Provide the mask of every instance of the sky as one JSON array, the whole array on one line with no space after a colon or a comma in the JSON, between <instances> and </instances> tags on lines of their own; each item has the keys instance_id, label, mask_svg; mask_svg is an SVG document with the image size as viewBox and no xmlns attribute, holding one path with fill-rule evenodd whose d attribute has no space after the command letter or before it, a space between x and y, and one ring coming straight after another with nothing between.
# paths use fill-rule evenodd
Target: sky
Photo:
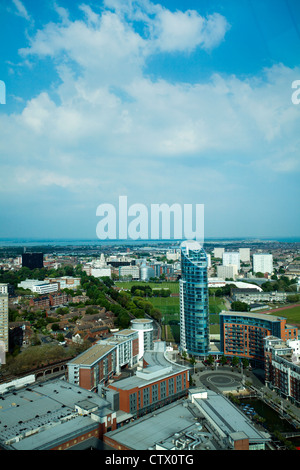
<instances>
[{"instance_id":1,"label":"sky","mask_svg":"<svg viewBox=\"0 0 300 470\"><path fill-rule=\"evenodd\" d=\"M127 196L128 205L142 204L149 208L153 204L204 205L204 238L249 237L299 237L300 104L293 100L293 83L300 79L300 2L296 0L164 0L106 0L102 1L50 0L0 0L0 79L5 85L5 100L0 105L0 238L97 238L97 207L105 203L113 205L118 213L119 196Z\"/></svg>"}]
</instances>

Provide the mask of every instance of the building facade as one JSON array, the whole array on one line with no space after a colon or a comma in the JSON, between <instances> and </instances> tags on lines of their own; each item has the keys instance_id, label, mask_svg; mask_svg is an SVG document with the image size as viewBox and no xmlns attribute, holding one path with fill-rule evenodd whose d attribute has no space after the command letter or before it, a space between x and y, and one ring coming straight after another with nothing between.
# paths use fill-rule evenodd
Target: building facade
<instances>
[{"instance_id":1,"label":"building facade","mask_svg":"<svg viewBox=\"0 0 300 470\"><path fill-rule=\"evenodd\" d=\"M227 279L235 279L238 275L238 269L236 265L227 265L225 266L217 266L217 274L218 278Z\"/></svg>"},{"instance_id":2,"label":"building facade","mask_svg":"<svg viewBox=\"0 0 300 470\"><path fill-rule=\"evenodd\" d=\"M265 382L267 386L278 393L282 396L298 406L300 406L300 340L292 340L284 341L273 336L269 336L265 338Z\"/></svg>"},{"instance_id":3,"label":"building facade","mask_svg":"<svg viewBox=\"0 0 300 470\"><path fill-rule=\"evenodd\" d=\"M1 361L5 360L5 356L3 359L2 355L4 352L8 352L9 342L9 331L8 324L9 320L8 309L8 294L3 293L5 294L0 294L0 337L1 347L2 345L0 352L0 361ZM2 350L4 346L4 351L2 351Z\"/></svg>"},{"instance_id":4,"label":"building facade","mask_svg":"<svg viewBox=\"0 0 300 470\"><path fill-rule=\"evenodd\" d=\"M99 341L86 351L76 357L67 364L68 374L68 381L73 384L77 385L88 390L96 390L100 383L106 384L109 379L116 375L118 375L123 367L127 366L131 367L137 364L139 348L138 343L138 333L133 330L122 330L112 337Z\"/></svg>"},{"instance_id":5,"label":"building facade","mask_svg":"<svg viewBox=\"0 0 300 470\"><path fill-rule=\"evenodd\" d=\"M146 350L153 350L153 320L145 318L141 319L137 319L131 320L131 328L138 333L138 339L139 337L138 344L139 344L138 359L142 358Z\"/></svg>"},{"instance_id":6,"label":"building facade","mask_svg":"<svg viewBox=\"0 0 300 470\"><path fill-rule=\"evenodd\" d=\"M296 339L298 335L298 330L296 327L286 324L286 318L260 313L228 312L222 311L220 314L220 346L221 350L225 356L232 357L246 358L259 365L264 366L265 355L264 352L264 339L268 336L272 335L284 340L291 339Z\"/></svg>"},{"instance_id":7,"label":"building facade","mask_svg":"<svg viewBox=\"0 0 300 470\"><path fill-rule=\"evenodd\" d=\"M266 273L271 274L273 271L273 258L272 254L262 253L260 254L253 254L253 272L256 273L260 272L264 274Z\"/></svg>"},{"instance_id":8,"label":"building facade","mask_svg":"<svg viewBox=\"0 0 300 470\"><path fill-rule=\"evenodd\" d=\"M118 396L117 402L118 404L118 409L130 415L135 418L140 417L160 407L168 404L187 395L189 386L188 369L167 365L163 367L160 365L147 367L137 372L134 376L120 380L108 385L108 389L113 390Z\"/></svg>"},{"instance_id":9,"label":"building facade","mask_svg":"<svg viewBox=\"0 0 300 470\"><path fill-rule=\"evenodd\" d=\"M240 253L238 252L224 252L222 258L223 267L224 266L230 266L235 265L239 271L240 267Z\"/></svg>"},{"instance_id":10,"label":"building facade","mask_svg":"<svg viewBox=\"0 0 300 470\"><path fill-rule=\"evenodd\" d=\"M239 248L240 260L240 261L248 263L249 261L250 263L250 248Z\"/></svg>"},{"instance_id":11,"label":"building facade","mask_svg":"<svg viewBox=\"0 0 300 470\"><path fill-rule=\"evenodd\" d=\"M180 290L180 349L194 356L207 356L209 349L209 320L208 297L207 260L205 251L197 241L186 241L181 244L181 278L179 282Z\"/></svg>"},{"instance_id":12,"label":"building facade","mask_svg":"<svg viewBox=\"0 0 300 470\"><path fill-rule=\"evenodd\" d=\"M232 289L232 296L234 301L240 301L245 303L250 304L257 302L286 302L287 297L288 293L284 292L273 291L269 292L261 292L255 289L249 289Z\"/></svg>"}]
</instances>

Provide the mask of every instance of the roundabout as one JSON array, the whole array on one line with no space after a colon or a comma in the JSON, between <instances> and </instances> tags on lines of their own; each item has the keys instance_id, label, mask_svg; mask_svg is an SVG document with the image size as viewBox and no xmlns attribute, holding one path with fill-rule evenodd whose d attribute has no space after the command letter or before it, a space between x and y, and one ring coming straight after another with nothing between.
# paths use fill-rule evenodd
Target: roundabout
<instances>
[{"instance_id":1,"label":"roundabout","mask_svg":"<svg viewBox=\"0 0 300 470\"><path fill-rule=\"evenodd\" d=\"M206 387L217 392L231 391L235 391L244 388L243 382L243 375L239 374L229 371L212 371L208 372L197 373L192 377L195 381L197 386L201 386L201 384Z\"/></svg>"}]
</instances>

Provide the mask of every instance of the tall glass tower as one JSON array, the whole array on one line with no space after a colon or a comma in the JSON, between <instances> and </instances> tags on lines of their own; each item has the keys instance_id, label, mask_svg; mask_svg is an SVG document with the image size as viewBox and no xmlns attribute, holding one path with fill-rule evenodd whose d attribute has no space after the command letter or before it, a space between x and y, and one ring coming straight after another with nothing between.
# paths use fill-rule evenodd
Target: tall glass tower
<instances>
[{"instance_id":1,"label":"tall glass tower","mask_svg":"<svg viewBox=\"0 0 300 470\"><path fill-rule=\"evenodd\" d=\"M181 268L180 291L180 349L187 352L189 355L198 356L206 356L209 351L209 315L208 300L207 257L205 251L197 241L190 240L184 241L181 245Z\"/></svg>"}]
</instances>

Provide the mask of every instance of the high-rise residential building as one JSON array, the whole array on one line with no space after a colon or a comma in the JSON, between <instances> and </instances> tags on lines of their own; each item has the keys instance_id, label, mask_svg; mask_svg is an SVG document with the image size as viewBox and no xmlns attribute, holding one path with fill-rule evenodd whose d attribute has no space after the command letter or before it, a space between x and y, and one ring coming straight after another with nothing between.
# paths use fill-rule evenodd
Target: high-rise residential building
<instances>
[{"instance_id":1,"label":"high-rise residential building","mask_svg":"<svg viewBox=\"0 0 300 470\"><path fill-rule=\"evenodd\" d=\"M223 261L223 266L226 266L233 265L237 266L237 269L240 270L240 253L238 252L224 252L223 255L222 259Z\"/></svg>"},{"instance_id":2,"label":"high-rise residential building","mask_svg":"<svg viewBox=\"0 0 300 470\"><path fill-rule=\"evenodd\" d=\"M9 332L8 323L9 319L8 312L8 294L6 293L1 293L0 296L0 348L1 346L0 353L0 362L4 363L5 357L3 359L2 354L9 351L8 350L8 346ZM4 350L3 352L3 348L4 346Z\"/></svg>"},{"instance_id":3,"label":"high-rise residential building","mask_svg":"<svg viewBox=\"0 0 300 470\"><path fill-rule=\"evenodd\" d=\"M215 247L213 251L213 254L215 258L219 258L222 259L223 254L225 250L224 248L216 247Z\"/></svg>"},{"instance_id":4,"label":"high-rise residential building","mask_svg":"<svg viewBox=\"0 0 300 470\"><path fill-rule=\"evenodd\" d=\"M180 286L180 349L187 352L189 355L198 356L207 356L209 349L209 319L208 298L207 257L205 251L198 242L189 240L185 241L181 244L181 278L179 282Z\"/></svg>"},{"instance_id":5,"label":"high-rise residential building","mask_svg":"<svg viewBox=\"0 0 300 470\"><path fill-rule=\"evenodd\" d=\"M250 248L239 248L240 260L240 261L245 262L250 262Z\"/></svg>"},{"instance_id":6,"label":"high-rise residential building","mask_svg":"<svg viewBox=\"0 0 300 470\"><path fill-rule=\"evenodd\" d=\"M4 283L1 283L0 286L0 294L7 294L9 293L8 288L9 287L8 284Z\"/></svg>"},{"instance_id":7,"label":"high-rise residential building","mask_svg":"<svg viewBox=\"0 0 300 470\"><path fill-rule=\"evenodd\" d=\"M234 279L236 278L238 274L238 270L236 265L228 265L224 266L217 266L217 274L218 278L227 279Z\"/></svg>"},{"instance_id":8,"label":"high-rise residential building","mask_svg":"<svg viewBox=\"0 0 300 470\"><path fill-rule=\"evenodd\" d=\"M254 274L259 272L264 274L266 273L271 274L273 271L273 258L272 254L262 253L258 253L260 254L253 254L253 270Z\"/></svg>"}]
</instances>

